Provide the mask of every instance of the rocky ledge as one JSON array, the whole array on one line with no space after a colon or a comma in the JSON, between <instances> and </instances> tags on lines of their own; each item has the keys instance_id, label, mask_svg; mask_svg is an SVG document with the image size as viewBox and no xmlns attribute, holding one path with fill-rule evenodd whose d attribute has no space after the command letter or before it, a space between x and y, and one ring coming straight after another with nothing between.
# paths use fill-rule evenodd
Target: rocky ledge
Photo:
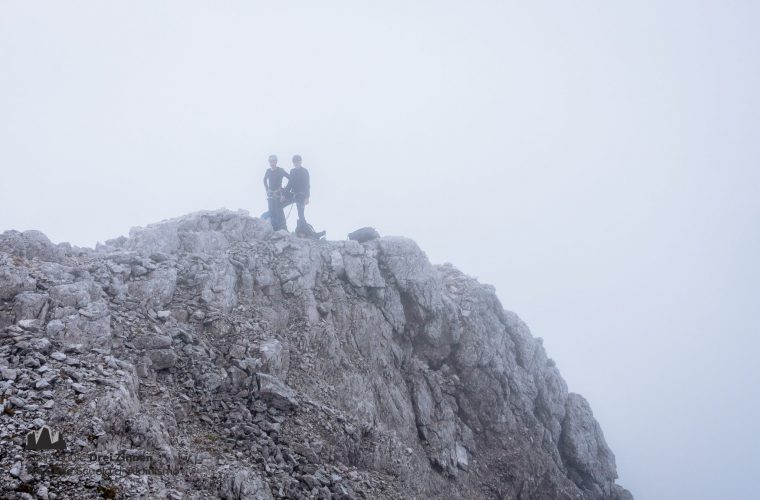
<instances>
[{"instance_id":1,"label":"rocky ledge","mask_svg":"<svg viewBox=\"0 0 760 500\"><path fill-rule=\"evenodd\" d=\"M272 230L269 224L239 211L199 212L134 230L93 250L53 244L39 231L7 231L0 236L0 487L3 498L55 498L398 499L552 499L625 500L633 497L616 483L615 460L585 399L569 392L554 363L518 316L502 308L493 289L447 265L433 266L412 240L388 236L360 244L353 241L310 241ZM30 450L28 432L44 429L47 442L58 433L65 441L65 450Z\"/></svg>"}]
</instances>

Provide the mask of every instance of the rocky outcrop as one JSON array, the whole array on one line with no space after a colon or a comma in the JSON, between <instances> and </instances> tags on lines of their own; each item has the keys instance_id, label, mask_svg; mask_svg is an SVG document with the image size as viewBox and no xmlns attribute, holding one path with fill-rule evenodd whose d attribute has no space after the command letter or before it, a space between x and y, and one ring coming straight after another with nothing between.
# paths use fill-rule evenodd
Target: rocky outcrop
<instances>
[{"instance_id":1,"label":"rocky outcrop","mask_svg":"<svg viewBox=\"0 0 760 500\"><path fill-rule=\"evenodd\" d=\"M4 411L0 431L1 486L6 496L60 498L114 497L268 499L272 498L627 499L631 495L616 484L615 460L585 399L569 392L554 363L518 316L503 309L493 290L447 265L434 267L411 239L393 237L337 242L303 240L279 231L243 212L201 212L134 230L93 250L51 244L40 232L5 232L0 237L0 389ZM67 449L42 465L37 451L22 449L26 433L46 425L66 436Z\"/></svg>"}]
</instances>

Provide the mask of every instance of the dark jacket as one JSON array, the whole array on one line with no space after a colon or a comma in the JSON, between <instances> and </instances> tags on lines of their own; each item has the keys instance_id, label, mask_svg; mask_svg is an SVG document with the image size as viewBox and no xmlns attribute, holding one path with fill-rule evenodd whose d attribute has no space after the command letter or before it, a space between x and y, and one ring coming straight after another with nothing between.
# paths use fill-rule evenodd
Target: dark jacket
<instances>
[{"instance_id":1,"label":"dark jacket","mask_svg":"<svg viewBox=\"0 0 760 500\"><path fill-rule=\"evenodd\" d=\"M267 191L274 191L282 189L282 181L283 177L289 178L289 174L281 167L276 167L275 169L267 168L263 181L265 187Z\"/></svg>"},{"instance_id":2,"label":"dark jacket","mask_svg":"<svg viewBox=\"0 0 760 500\"><path fill-rule=\"evenodd\" d=\"M310 182L309 173L307 169L303 167L297 167L290 170L289 181L286 187L286 191L296 194L304 195L306 197L310 197Z\"/></svg>"}]
</instances>

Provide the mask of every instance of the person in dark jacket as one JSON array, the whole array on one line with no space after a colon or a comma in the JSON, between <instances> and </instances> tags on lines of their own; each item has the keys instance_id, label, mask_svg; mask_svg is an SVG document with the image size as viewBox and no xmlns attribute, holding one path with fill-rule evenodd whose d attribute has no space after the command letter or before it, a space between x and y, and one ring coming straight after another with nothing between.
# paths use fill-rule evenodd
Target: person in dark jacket
<instances>
[{"instance_id":1,"label":"person in dark jacket","mask_svg":"<svg viewBox=\"0 0 760 500\"><path fill-rule=\"evenodd\" d=\"M274 230L287 229L286 221L283 206L281 199L283 192L282 182L283 178L289 178L289 174L283 169L277 166L278 159L276 155L270 155L268 160L270 166L266 172L263 180L267 195L268 206L271 224Z\"/></svg>"},{"instance_id":2,"label":"person in dark jacket","mask_svg":"<svg viewBox=\"0 0 760 500\"><path fill-rule=\"evenodd\" d=\"M296 203L299 221L306 222L304 213L305 207L309 202L310 192L310 179L308 170L302 166L302 160L301 156L297 154L292 157L294 168L290 171L288 184L285 189L290 198Z\"/></svg>"}]
</instances>

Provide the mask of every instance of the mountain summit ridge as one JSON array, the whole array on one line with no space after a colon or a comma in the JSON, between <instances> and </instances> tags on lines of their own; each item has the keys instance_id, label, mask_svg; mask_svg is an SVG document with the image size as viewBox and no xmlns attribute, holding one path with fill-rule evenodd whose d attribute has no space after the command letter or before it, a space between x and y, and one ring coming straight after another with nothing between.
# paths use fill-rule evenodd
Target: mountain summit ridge
<instances>
[{"instance_id":1,"label":"mountain summit ridge","mask_svg":"<svg viewBox=\"0 0 760 500\"><path fill-rule=\"evenodd\" d=\"M307 240L273 230L269 224L242 211L219 210L199 212L130 230L130 234L87 249L51 243L40 231L7 231L0 236L0 389L5 407L2 465L19 474L1 474L2 492L18 491L19 485L42 486L54 494L96 498L107 489L123 497L264 499L281 498L436 498L628 500L633 496L617 484L615 460L585 398L569 392L553 361L517 315L504 309L491 286L481 284L449 265L433 265L412 239L387 236L366 242ZM150 464L114 460L96 470L67 461L80 483L52 483L48 473L14 458L25 433L45 424L67 436L84 437L68 444L67 453L146 453Z\"/></svg>"}]
</instances>

